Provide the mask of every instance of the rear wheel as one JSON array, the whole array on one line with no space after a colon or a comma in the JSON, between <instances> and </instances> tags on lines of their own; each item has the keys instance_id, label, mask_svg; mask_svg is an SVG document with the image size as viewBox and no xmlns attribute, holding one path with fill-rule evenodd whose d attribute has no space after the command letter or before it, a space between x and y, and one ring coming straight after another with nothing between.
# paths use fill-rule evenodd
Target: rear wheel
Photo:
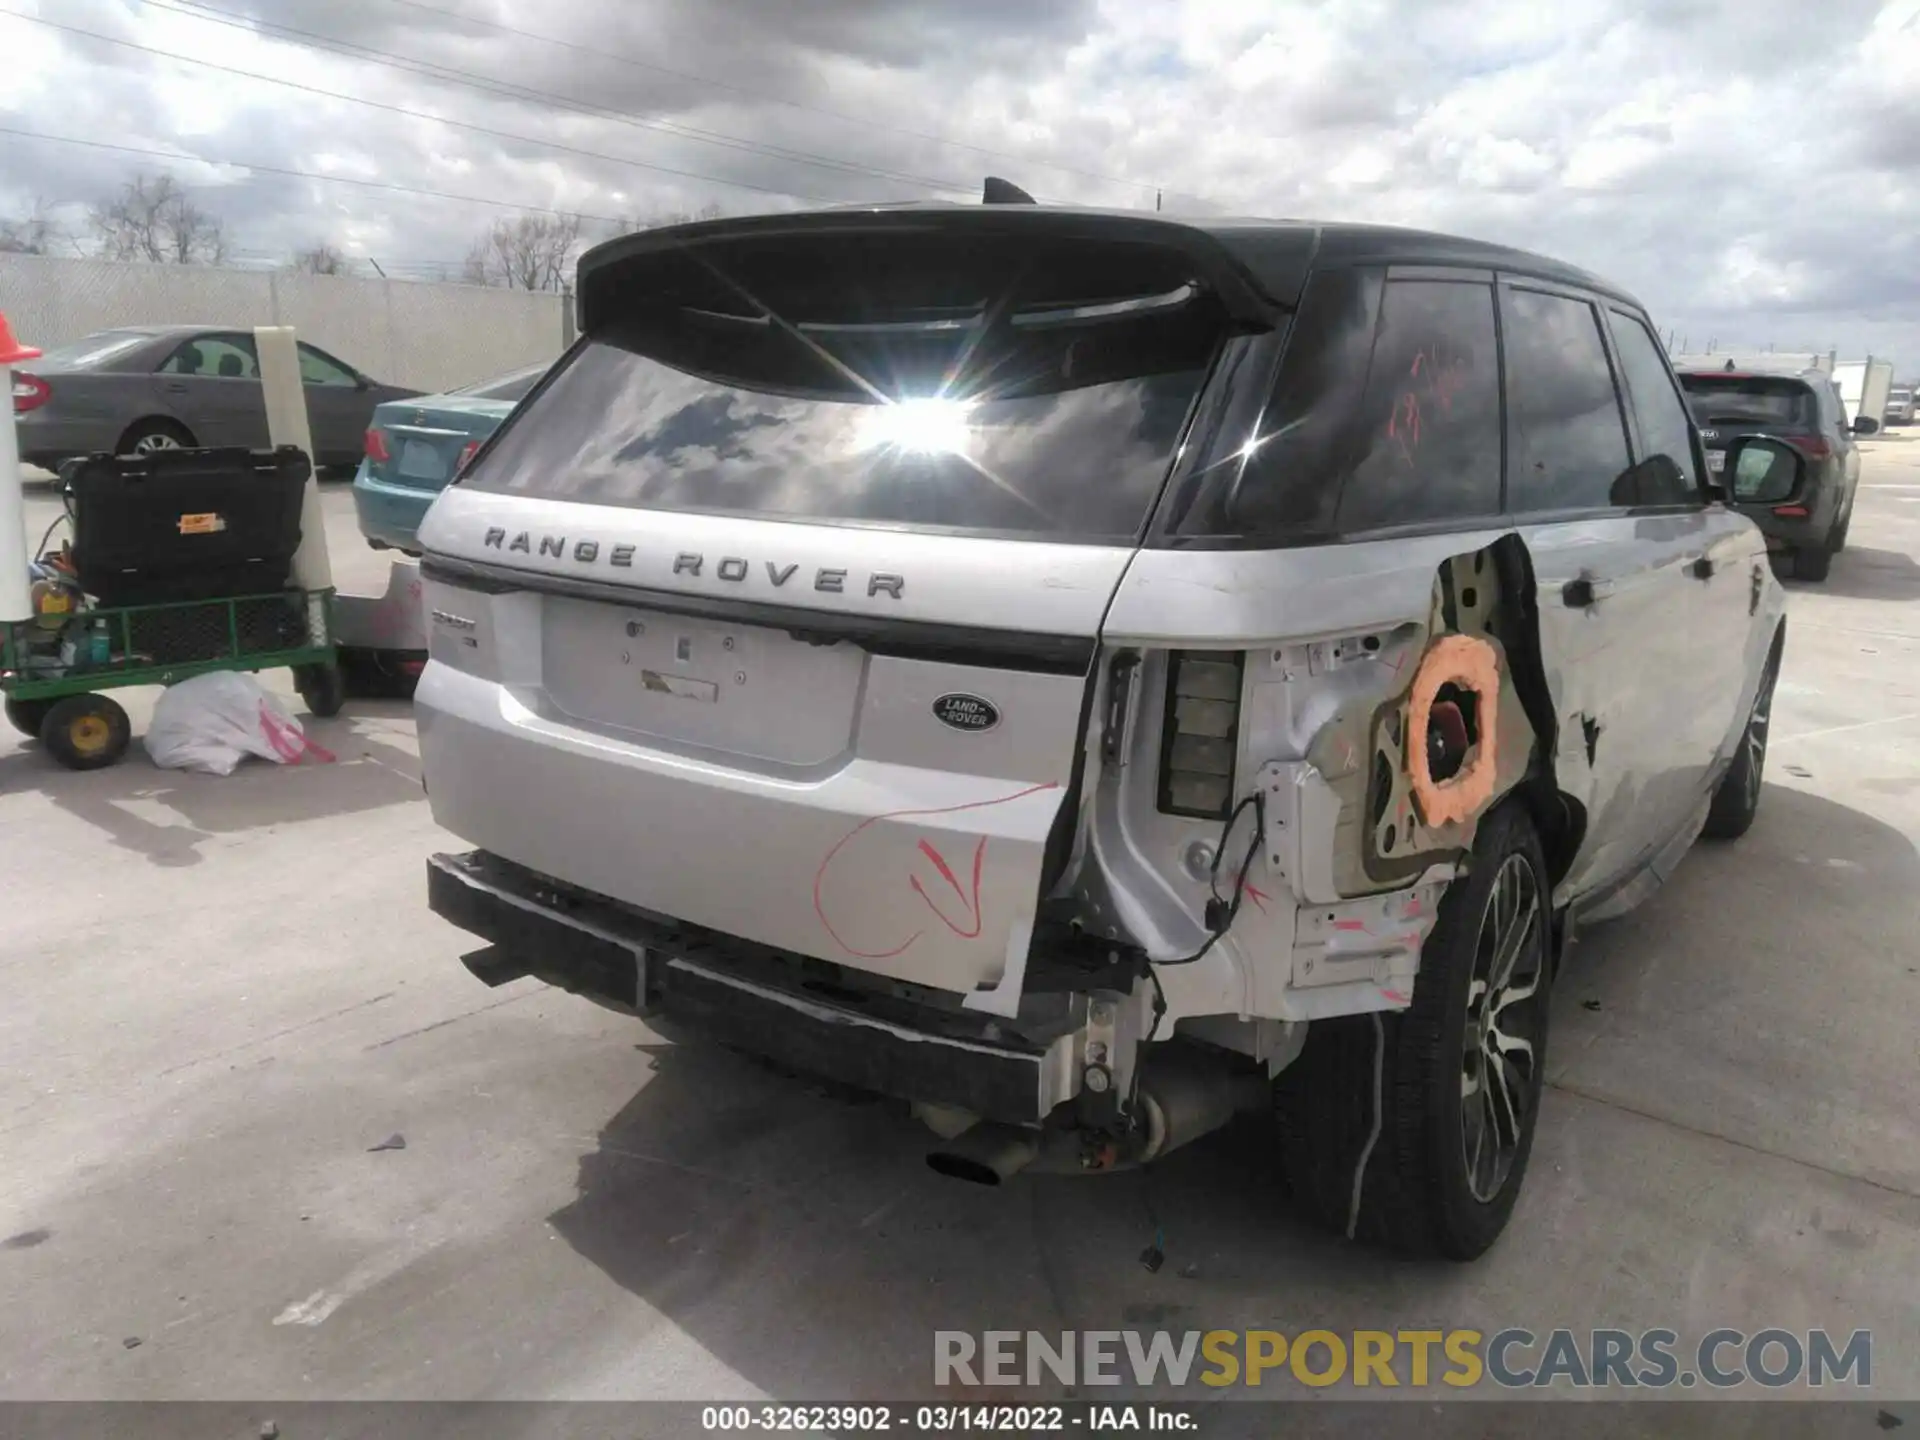
<instances>
[{"instance_id":1,"label":"rear wheel","mask_svg":"<svg viewBox=\"0 0 1920 1440\"><path fill-rule=\"evenodd\" d=\"M1539 1107L1548 1021L1550 888L1540 842L1524 809L1508 803L1485 816L1465 874L1449 888L1423 952L1412 1005L1406 1011L1312 1023L1303 1053L1276 1081L1275 1095L1284 1163L1300 1210L1320 1224L1407 1254L1470 1260L1487 1251L1510 1218L1527 1166Z\"/></svg>"},{"instance_id":2,"label":"rear wheel","mask_svg":"<svg viewBox=\"0 0 1920 1440\"><path fill-rule=\"evenodd\" d=\"M1794 554L1794 575L1797 579L1815 582L1825 581L1829 576L1833 555L1833 548L1829 542L1796 550Z\"/></svg>"},{"instance_id":3,"label":"rear wheel","mask_svg":"<svg viewBox=\"0 0 1920 1440\"><path fill-rule=\"evenodd\" d=\"M1769 656L1738 751L1714 795L1702 835L1715 840L1734 840L1745 834L1755 818L1762 787L1772 700L1780 662L1780 649L1776 646Z\"/></svg>"},{"instance_id":4,"label":"rear wheel","mask_svg":"<svg viewBox=\"0 0 1920 1440\"><path fill-rule=\"evenodd\" d=\"M152 417L134 423L122 436L116 448L116 454L149 454L157 451L192 447L197 442L189 430L175 422L157 417Z\"/></svg>"},{"instance_id":5,"label":"rear wheel","mask_svg":"<svg viewBox=\"0 0 1920 1440\"><path fill-rule=\"evenodd\" d=\"M340 667L332 662L294 667L295 686L311 714L320 718L329 718L339 713L346 699L346 683Z\"/></svg>"},{"instance_id":6,"label":"rear wheel","mask_svg":"<svg viewBox=\"0 0 1920 1440\"><path fill-rule=\"evenodd\" d=\"M52 703L43 718L39 737L47 749L62 765L75 770L93 770L114 764L123 756L131 740L130 721L124 709L108 696L89 693L64 697Z\"/></svg>"},{"instance_id":7,"label":"rear wheel","mask_svg":"<svg viewBox=\"0 0 1920 1440\"><path fill-rule=\"evenodd\" d=\"M47 700L25 700L7 699L4 704L6 718L19 732L30 737L38 738L45 715L54 702Z\"/></svg>"}]
</instances>

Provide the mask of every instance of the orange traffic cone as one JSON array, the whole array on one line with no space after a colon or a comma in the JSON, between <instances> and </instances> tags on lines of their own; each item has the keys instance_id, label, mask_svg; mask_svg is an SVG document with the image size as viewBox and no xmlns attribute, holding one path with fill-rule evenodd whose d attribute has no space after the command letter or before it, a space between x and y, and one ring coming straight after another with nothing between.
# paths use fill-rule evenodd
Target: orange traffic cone
<instances>
[{"instance_id":1,"label":"orange traffic cone","mask_svg":"<svg viewBox=\"0 0 1920 1440\"><path fill-rule=\"evenodd\" d=\"M4 313L0 313L0 366L11 365L19 361L34 359L40 357L43 353L40 349L24 345L16 340Z\"/></svg>"}]
</instances>

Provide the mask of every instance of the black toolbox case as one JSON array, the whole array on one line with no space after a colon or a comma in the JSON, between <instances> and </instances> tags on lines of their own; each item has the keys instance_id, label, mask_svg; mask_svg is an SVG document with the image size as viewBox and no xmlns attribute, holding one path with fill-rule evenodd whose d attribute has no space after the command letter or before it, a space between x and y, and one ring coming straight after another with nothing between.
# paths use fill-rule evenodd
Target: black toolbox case
<instances>
[{"instance_id":1,"label":"black toolbox case","mask_svg":"<svg viewBox=\"0 0 1920 1440\"><path fill-rule=\"evenodd\" d=\"M73 522L72 563L81 588L103 606L116 607L270 594L285 589L301 536L301 508L311 461L297 446L283 446L273 450L181 448L127 456L96 454L62 468Z\"/></svg>"}]
</instances>

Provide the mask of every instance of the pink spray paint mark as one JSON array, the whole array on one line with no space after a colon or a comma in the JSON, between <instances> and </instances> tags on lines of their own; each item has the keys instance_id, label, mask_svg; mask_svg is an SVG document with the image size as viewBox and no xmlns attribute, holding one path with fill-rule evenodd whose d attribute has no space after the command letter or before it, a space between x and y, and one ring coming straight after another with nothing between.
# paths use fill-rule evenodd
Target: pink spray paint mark
<instances>
[{"instance_id":1,"label":"pink spray paint mark","mask_svg":"<svg viewBox=\"0 0 1920 1440\"><path fill-rule=\"evenodd\" d=\"M848 942L829 916L824 892L833 866L859 860L863 850L856 842L878 824L915 817L949 815L1010 803L1034 794L1059 789L1057 781L1027 787L999 798L946 807L892 811L863 819L829 849L818 866L813 883L813 904L817 918L838 947L853 958L888 959L902 954L926 934L924 929L916 930L888 948L862 949ZM982 836L976 840L970 867L971 887L963 887L947 859L929 839L918 838L914 852L925 857L952 890L966 913L957 923L930 896L919 875L909 872L905 881L935 918L960 939L975 939L981 934L984 923L980 889L989 838ZM869 862L879 857L867 853Z\"/></svg>"}]
</instances>

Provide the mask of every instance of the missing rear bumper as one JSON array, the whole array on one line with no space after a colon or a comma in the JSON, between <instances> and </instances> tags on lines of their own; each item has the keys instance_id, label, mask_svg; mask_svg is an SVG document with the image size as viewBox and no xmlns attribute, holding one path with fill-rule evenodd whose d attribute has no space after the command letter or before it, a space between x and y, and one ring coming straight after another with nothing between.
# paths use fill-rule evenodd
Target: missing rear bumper
<instances>
[{"instance_id":1,"label":"missing rear bumper","mask_svg":"<svg viewBox=\"0 0 1920 1440\"><path fill-rule=\"evenodd\" d=\"M1011 1035L990 1016L809 982L796 958L639 912L571 890L480 851L429 859L429 905L441 916L489 945L465 959L470 971L489 986L531 976L629 1014L664 1017L674 1029L741 1050L801 1072L879 1093L957 1107L1010 1125L1036 1123L1074 1093L1074 1044L1071 1035L1034 1045Z\"/></svg>"}]
</instances>

